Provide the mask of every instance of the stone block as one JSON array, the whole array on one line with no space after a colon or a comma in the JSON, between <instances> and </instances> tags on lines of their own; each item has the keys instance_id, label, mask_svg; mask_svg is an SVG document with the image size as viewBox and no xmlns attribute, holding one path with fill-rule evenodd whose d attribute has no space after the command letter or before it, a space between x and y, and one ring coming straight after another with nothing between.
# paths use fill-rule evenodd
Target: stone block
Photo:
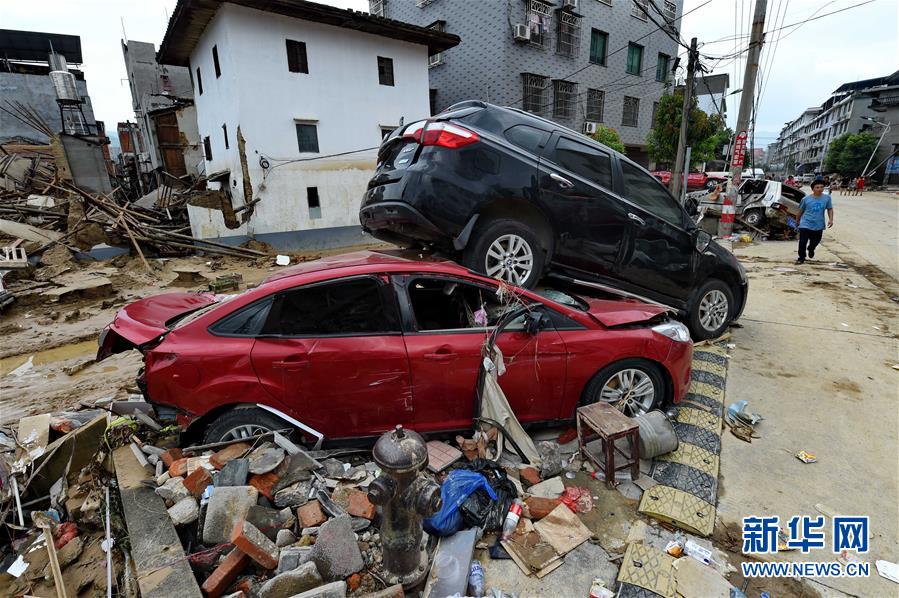
<instances>
[{"instance_id":1,"label":"stone block","mask_svg":"<svg viewBox=\"0 0 899 598\"><path fill-rule=\"evenodd\" d=\"M294 570L309 560L312 550L311 546L292 546L284 548L280 551L277 573L282 573L286 571Z\"/></svg>"},{"instance_id":2,"label":"stone block","mask_svg":"<svg viewBox=\"0 0 899 598\"><path fill-rule=\"evenodd\" d=\"M237 522L245 518L250 507L256 504L258 497L258 492L255 488L248 486L236 486L232 487L216 487L207 505L206 515L203 528L203 543L211 545L230 542L230 535Z\"/></svg>"},{"instance_id":3,"label":"stone block","mask_svg":"<svg viewBox=\"0 0 899 598\"><path fill-rule=\"evenodd\" d=\"M217 469L222 469L226 464L235 459L240 458L251 448L249 444L241 442L239 442L226 447L213 454L210 458L210 463Z\"/></svg>"},{"instance_id":4,"label":"stone block","mask_svg":"<svg viewBox=\"0 0 899 598\"><path fill-rule=\"evenodd\" d=\"M217 487L222 486L246 486L249 473L249 462L247 459L239 458L228 461L215 476L215 484Z\"/></svg>"},{"instance_id":5,"label":"stone block","mask_svg":"<svg viewBox=\"0 0 899 598\"><path fill-rule=\"evenodd\" d=\"M176 503L182 499L191 495L187 488L183 484L183 478L179 477L170 477L163 485L156 488L156 494L165 500L167 504L171 504Z\"/></svg>"},{"instance_id":6,"label":"stone block","mask_svg":"<svg viewBox=\"0 0 899 598\"><path fill-rule=\"evenodd\" d=\"M296 514L301 528L317 527L324 523L327 519L321 508L320 504L318 500L312 500L297 508Z\"/></svg>"},{"instance_id":7,"label":"stone block","mask_svg":"<svg viewBox=\"0 0 899 598\"><path fill-rule=\"evenodd\" d=\"M197 520L199 515L199 507L196 499L192 495L181 499L168 509L168 514L175 526L182 526L193 522Z\"/></svg>"},{"instance_id":8,"label":"stone block","mask_svg":"<svg viewBox=\"0 0 899 598\"><path fill-rule=\"evenodd\" d=\"M346 598L347 585L345 581L336 581L302 593L294 595L292 598Z\"/></svg>"},{"instance_id":9,"label":"stone block","mask_svg":"<svg viewBox=\"0 0 899 598\"><path fill-rule=\"evenodd\" d=\"M281 573L266 582L259 590L259 598L289 598L298 594L321 586L323 581L313 562L308 562L295 569Z\"/></svg>"},{"instance_id":10,"label":"stone block","mask_svg":"<svg viewBox=\"0 0 899 598\"><path fill-rule=\"evenodd\" d=\"M360 551L352 528L351 519L347 514L330 520L323 524L319 530L318 537L312 551L311 558L315 563L324 580L329 581L344 579L353 573L362 570L364 565Z\"/></svg>"}]
</instances>

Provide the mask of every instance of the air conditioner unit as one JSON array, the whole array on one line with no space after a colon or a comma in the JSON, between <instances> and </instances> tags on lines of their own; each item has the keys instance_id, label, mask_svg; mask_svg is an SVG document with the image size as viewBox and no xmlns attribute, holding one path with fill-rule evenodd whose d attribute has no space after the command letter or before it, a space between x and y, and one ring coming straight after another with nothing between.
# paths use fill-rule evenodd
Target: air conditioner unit
<instances>
[{"instance_id":1,"label":"air conditioner unit","mask_svg":"<svg viewBox=\"0 0 899 598\"><path fill-rule=\"evenodd\" d=\"M563 0L562 4L564 9L565 8L569 8L573 10L577 10L577 4L578 4L577 0Z\"/></svg>"},{"instance_id":2,"label":"air conditioner unit","mask_svg":"<svg viewBox=\"0 0 899 598\"><path fill-rule=\"evenodd\" d=\"M588 121L584 123L584 133L590 135L596 134L597 128L597 123Z\"/></svg>"},{"instance_id":3,"label":"air conditioner unit","mask_svg":"<svg viewBox=\"0 0 899 598\"><path fill-rule=\"evenodd\" d=\"M524 24L516 24L514 27L514 34L513 36L516 41L530 41L531 31L528 25Z\"/></svg>"},{"instance_id":4,"label":"air conditioner unit","mask_svg":"<svg viewBox=\"0 0 899 598\"><path fill-rule=\"evenodd\" d=\"M443 63L442 57L442 53L438 53L430 56L429 55L428 62L429 67L433 67L439 65Z\"/></svg>"}]
</instances>

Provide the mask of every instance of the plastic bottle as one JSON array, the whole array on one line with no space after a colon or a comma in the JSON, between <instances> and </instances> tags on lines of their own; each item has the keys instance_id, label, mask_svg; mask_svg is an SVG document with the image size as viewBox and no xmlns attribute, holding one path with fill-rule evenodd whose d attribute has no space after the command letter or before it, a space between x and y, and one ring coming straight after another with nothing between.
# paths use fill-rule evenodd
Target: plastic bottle
<instances>
[{"instance_id":1,"label":"plastic bottle","mask_svg":"<svg viewBox=\"0 0 899 598\"><path fill-rule=\"evenodd\" d=\"M503 527L501 536L503 540L507 540L511 537L517 526L521 516L523 507L523 503L520 499L516 498L510 506Z\"/></svg>"},{"instance_id":2,"label":"plastic bottle","mask_svg":"<svg viewBox=\"0 0 899 598\"><path fill-rule=\"evenodd\" d=\"M471 566L468 583L468 595L476 598L480 598L484 596L485 583L484 572L481 564L477 559L471 562Z\"/></svg>"}]
</instances>

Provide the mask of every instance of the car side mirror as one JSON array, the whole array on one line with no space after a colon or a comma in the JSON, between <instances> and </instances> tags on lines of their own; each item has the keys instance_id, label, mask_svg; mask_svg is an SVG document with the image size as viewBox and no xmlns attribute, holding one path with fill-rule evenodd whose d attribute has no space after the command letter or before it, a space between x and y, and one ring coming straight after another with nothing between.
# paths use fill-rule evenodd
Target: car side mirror
<instances>
[{"instance_id":1,"label":"car side mirror","mask_svg":"<svg viewBox=\"0 0 899 598\"><path fill-rule=\"evenodd\" d=\"M543 312L538 310L533 310L525 314L524 330L530 335L537 335L546 325L546 318Z\"/></svg>"},{"instance_id":2,"label":"car side mirror","mask_svg":"<svg viewBox=\"0 0 899 598\"><path fill-rule=\"evenodd\" d=\"M713 237L707 232L701 229L696 229L694 233L694 245L697 251L703 254L709 246L713 239Z\"/></svg>"}]
</instances>

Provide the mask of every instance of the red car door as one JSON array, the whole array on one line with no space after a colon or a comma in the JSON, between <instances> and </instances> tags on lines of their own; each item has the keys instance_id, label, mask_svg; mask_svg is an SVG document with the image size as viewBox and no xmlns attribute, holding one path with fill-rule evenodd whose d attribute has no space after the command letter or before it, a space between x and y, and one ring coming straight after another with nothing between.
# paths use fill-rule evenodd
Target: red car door
<instances>
[{"instance_id":1,"label":"red car door","mask_svg":"<svg viewBox=\"0 0 899 598\"><path fill-rule=\"evenodd\" d=\"M412 373L415 428L420 431L470 428L472 421L478 372L481 362L481 349L492 326L507 307L496 298L496 287L452 277L425 275L402 276L398 285L404 294L400 297L407 329L404 337ZM498 379L516 416L523 422L555 418L564 389L566 354L561 336L552 327L532 336L513 324L496 341L504 354L507 372ZM487 309L487 326L478 323L474 315L481 305Z\"/></svg>"},{"instance_id":2,"label":"red car door","mask_svg":"<svg viewBox=\"0 0 899 598\"><path fill-rule=\"evenodd\" d=\"M376 276L358 276L295 288L276 294L263 331L252 348L252 362L261 383L271 395L288 406L296 419L332 438L380 434L398 424L411 425L413 420L410 370L405 346L396 315L396 304L391 285Z\"/></svg>"}]
</instances>

